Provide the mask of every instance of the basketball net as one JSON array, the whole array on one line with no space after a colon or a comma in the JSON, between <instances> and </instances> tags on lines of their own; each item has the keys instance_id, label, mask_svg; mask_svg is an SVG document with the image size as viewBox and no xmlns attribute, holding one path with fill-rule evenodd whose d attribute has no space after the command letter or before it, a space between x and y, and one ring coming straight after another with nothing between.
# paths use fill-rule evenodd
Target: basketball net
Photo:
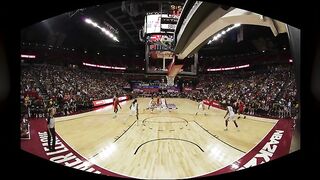
<instances>
[{"instance_id":1,"label":"basketball net","mask_svg":"<svg viewBox=\"0 0 320 180\"><path fill-rule=\"evenodd\" d=\"M166 76L167 80L167 86L174 86L174 80L175 76Z\"/></svg>"}]
</instances>

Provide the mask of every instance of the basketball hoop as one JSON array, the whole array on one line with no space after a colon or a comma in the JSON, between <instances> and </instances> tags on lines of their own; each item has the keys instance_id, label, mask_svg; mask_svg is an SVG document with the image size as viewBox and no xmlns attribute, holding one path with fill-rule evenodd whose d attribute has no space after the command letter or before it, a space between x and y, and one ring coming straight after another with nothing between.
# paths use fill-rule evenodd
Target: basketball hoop
<instances>
[{"instance_id":1,"label":"basketball hoop","mask_svg":"<svg viewBox=\"0 0 320 180\"><path fill-rule=\"evenodd\" d=\"M175 76L166 76L167 80L167 86L174 86L174 80Z\"/></svg>"}]
</instances>

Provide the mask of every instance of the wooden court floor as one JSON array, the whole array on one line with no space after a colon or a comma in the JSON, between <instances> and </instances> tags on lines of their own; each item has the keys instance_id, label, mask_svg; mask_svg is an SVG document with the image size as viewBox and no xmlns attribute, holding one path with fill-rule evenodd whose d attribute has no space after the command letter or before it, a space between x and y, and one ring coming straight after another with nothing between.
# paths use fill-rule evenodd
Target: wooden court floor
<instances>
[{"instance_id":1,"label":"wooden court floor","mask_svg":"<svg viewBox=\"0 0 320 180\"><path fill-rule=\"evenodd\" d=\"M111 106L95 111L71 116L56 118L56 130L60 137L76 151L92 163L116 173L131 177L149 179L187 178L199 176L222 168L232 163L249 151L264 138L277 122L276 120L253 117L249 116L245 119L241 118L237 120L240 131L237 131L233 123L229 122L229 131L224 131L225 123L223 117L226 112L212 107L206 111L208 115L206 117L201 111L197 116L197 103L188 99L181 99L177 98L167 99L167 103L175 104L178 109L169 111L165 110L161 111L155 110L152 112L146 108L150 99L146 98L138 98L139 108L140 112L138 122L135 116L129 116L129 107L132 101L122 102L122 109L119 110L117 118L113 118L113 110Z\"/></svg>"}]
</instances>

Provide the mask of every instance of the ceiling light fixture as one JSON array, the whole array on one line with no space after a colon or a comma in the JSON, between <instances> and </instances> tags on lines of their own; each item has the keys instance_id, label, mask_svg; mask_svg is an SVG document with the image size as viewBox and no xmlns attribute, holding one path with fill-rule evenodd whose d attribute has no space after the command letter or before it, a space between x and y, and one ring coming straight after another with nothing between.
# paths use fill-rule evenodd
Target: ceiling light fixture
<instances>
[{"instance_id":1,"label":"ceiling light fixture","mask_svg":"<svg viewBox=\"0 0 320 180\"><path fill-rule=\"evenodd\" d=\"M118 38L113 34L105 28L103 27L101 27L97 24L99 23L97 23L92 20L88 18L87 17L84 21L88 24L90 24L94 27L98 28L105 34L115 41L118 42L119 42Z\"/></svg>"},{"instance_id":2,"label":"ceiling light fixture","mask_svg":"<svg viewBox=\"0 0 320 180\"><path fill-rule=\"evenodd\" d=\"M224 35L231 30L237 27L241 26L241 24L239 23L234 24L233 26L229 27L225 30L222 30L221 33L219 32L215 34L217 35L213 36L212 40L209 40L207 44L211 44L212 42L217 40L221 38L222 36L223 35Z\"/></svg>"}]
</instances>

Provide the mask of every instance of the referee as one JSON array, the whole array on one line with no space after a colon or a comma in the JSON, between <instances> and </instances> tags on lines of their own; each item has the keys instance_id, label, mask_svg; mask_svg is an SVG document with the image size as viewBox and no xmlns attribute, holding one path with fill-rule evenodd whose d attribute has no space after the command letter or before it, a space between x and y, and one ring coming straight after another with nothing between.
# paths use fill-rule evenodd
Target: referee
<instances>
[{"instance_id":1,"label":"referee","mask_svg":"<svg viewBox=\"0 0 320 180\"><path fill-rule=\"evenodd\" d=\"M56 110L54 106L53 106L48 109L48 111L49 115L47 121L48 119L47 124L48 141L48 146L50 151L55 151L56 136L55 129L55 121L54 116L56 112ZM52 139L52 144L51 141L51 137Z\"/></svg>"}]
</instances>

